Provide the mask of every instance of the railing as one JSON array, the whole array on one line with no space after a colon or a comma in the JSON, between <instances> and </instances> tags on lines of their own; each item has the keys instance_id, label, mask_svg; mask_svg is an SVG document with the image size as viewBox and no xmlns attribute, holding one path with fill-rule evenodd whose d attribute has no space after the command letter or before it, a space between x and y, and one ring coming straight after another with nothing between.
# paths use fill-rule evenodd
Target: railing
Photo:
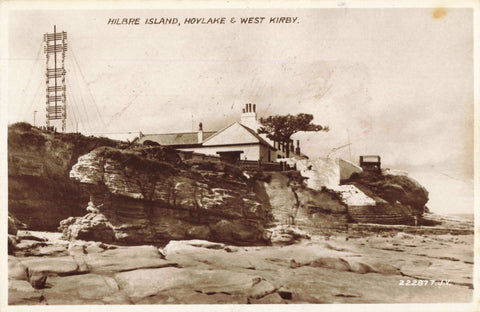
<instances>
[{"instance_id":1,"label":"railing","mask_svg":"<svg viewBox=\"0 0 480 312\"><path fill-rule=\"evenodd\" d=\"M220 161L220 157L219 156L209 155L198 153L191 152L185 151L181 151L177 150L177 152L183 161L184 160L195 160L214 161Z\"/></svg>"},{"instance_id":2,"label":"railing","mask_svg":"<svg viewBox=\"0 0 480 312\"><path fill-rule=\"evenodd\" d=\"M282 171L282 164L278 163L270 162L264 162L248 160L240 160L234 164L240 167L244 170L257 171Z\"/></svg>"}]
</instances>

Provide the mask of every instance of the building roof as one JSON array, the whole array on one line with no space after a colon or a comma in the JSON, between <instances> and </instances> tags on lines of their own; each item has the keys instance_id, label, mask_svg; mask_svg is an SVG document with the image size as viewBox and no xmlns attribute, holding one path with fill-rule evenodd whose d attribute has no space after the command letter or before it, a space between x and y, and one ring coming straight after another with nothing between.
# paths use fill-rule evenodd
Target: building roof
<instances>
[{"instance_id":1,"label":"building roof","mask_svg":"<svg viewBox=\"0 0 480 312\"><path fill-rule=\"evenodd\" d=\"M231 127L235 125L237 125L244 129L257 140L261 144L269 147L275 150L276 150L272 145L260 136L253 130L242 124L236 121L232 123L223 128L216 132L207 139L204 139L204 143L207 142L212 139L218 135L219 135ZM231 145L229 144L224 144L227 145ZM234 144L236 143L232 143L230 144Z\"/></svg>"},{"instance_id":2,"label":"building roof","mask_svg":"<svg viewBox=\"0 0 480 312\"><path fill-rule=\"evenodd\" d=\"M153 141L165 146L188 147L199 146L220 134L234 125L238 124L237 125L245 130L255 139L261 144L269 147L275 150L277 149L270 143L259 135L256 131L236 121L217 131L203 131L203 142L198 142L198 132L169 133L161 134L145 134L139 139L139 143L142 143L148 140ZM235 142L229 143L225 145L235 144Z\"/></svg>"},{"instance_id":3,"label":"building roof","mask_svg":"<svg viewBox=\"0 0 480 312\"><path fill-rule=\"evenodd\" d=\"M140 144L147 140L150 140L158 143L162 145L168 145L172 146L181 145L190 145L201 144L201 142L198 142L198 132L186 132L182 133L177 133L155 134L145 134L140 140ZM215 131L203 131L203 139L205 140L217 132Z\"/></svg>"},{"instance_id":4,"label":"building roof","mask_svg":"<svg viewBox=\"0 0 480 312\"><path fill-rule=\"evenodd\" d=\"M257 132L252 129L245 126L240 123L240 125L248 131L257 138L260 142L261 143L270 147L274 149L276 149L274 146L261 137Z\"/></svg>"}]
</instances>

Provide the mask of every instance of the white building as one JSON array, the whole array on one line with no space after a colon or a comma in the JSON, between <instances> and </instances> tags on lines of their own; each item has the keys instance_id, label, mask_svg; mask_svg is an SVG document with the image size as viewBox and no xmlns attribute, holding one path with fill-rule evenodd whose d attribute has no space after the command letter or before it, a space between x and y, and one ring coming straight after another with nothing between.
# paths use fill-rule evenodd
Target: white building
<instances>
[{"instance_id":1,"label":"white building","mask_svg":"<svg viewBox=\"0 0 480 312\"><path fill-rule=\"evenodd\" d=\"M258 134L258 130L261 126L257 119L256 104L246 104L242 111L240 122L234 122L217 131L211 132L204 131L201 122L197 132L172 133L160 134L147 134L140 137L139 142L153 141L161 145L170 146L178 150L183 151L215 156L219 156L229 161L244 160L268 162L274 162L279 158L285 156L284 147L281 145L268 139L265 134ZM300 150L298 145L298 152L297 156L300 156Z\"/></svg>"}]
</instances>

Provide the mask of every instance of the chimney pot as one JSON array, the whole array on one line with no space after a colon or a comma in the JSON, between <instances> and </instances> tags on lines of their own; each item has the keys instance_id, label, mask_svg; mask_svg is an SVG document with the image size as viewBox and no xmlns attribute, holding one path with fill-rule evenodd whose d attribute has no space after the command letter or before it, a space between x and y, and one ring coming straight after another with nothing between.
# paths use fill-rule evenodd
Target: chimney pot
<instances>
[{"instance_id":1,"label":"chimney pot","mask_svg":"<svg viewBox=\"0 0 480 312\"><path fill-rule=\"evenodd\" d=\"M201 121L199 124L199 131L203 131L203 125Z\"/></svg>"},{"instance_id":2,"label":"chimney pot","mask_svg":"<svg viewBox=\"0 0 480 312\"><path fill-rule=\"evenodd\" d=\"M245 113L245 108L243 108L242 111L242 113Z\"/></svg>"},{"instance_id":3,"label":"chimney pot","mask_svg":"<svg viewBox=\"0 0 480 312\"><path fill-rule=\"evenodd\" d=\"M253 112L256 112L256 104L253 104Z\"/></svg>"}]
</instances>

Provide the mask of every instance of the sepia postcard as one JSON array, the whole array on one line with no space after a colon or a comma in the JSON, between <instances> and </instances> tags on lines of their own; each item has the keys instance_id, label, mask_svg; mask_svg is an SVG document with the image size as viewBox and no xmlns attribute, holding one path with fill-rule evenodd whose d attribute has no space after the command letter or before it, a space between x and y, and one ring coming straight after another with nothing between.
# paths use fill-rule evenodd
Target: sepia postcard
<instances>
[{"instance_id":1,"label":"sepia postcard","mask_svg":"<svg viewBox=\"0 0 480 312\"><path fill-rule=\"evenodd\" d=\"M478 190L479 52L479 1L369 2L339 1L305 2L202 2L0 1L1 74L0 78L2 241L0 302L2 311L118 310L159 311L241 311L245 310L314 311L478 311Z\"/></svg>"}]
</instances>

